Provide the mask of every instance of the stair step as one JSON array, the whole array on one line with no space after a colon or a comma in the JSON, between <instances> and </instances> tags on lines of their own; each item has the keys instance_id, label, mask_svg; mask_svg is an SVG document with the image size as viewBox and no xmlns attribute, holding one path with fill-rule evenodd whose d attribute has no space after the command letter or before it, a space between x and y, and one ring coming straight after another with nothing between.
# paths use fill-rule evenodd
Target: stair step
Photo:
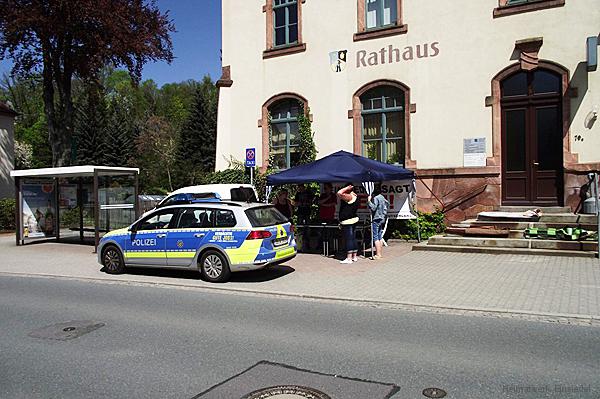
<instances>
[{"instance_id":1,"label":"stair step","mask_svg":"<svg viewBox=\"0 0 600 399\"><path fill-rule=\"evenodd\" d=\"M534 255L555 256L590 258L596 257L596 252L584 251L558 250L541 249L519 248L485 247L460 246L454 245L432 245L424 243L413 245L412 250L415 251L437 251L463 253L476 253L495 254L499 255L504 254Z\"/></svg>"},{"instance_id":2,"label":"stair step","mask_svg":"<svg viewBox=\"0 0 600 399\"><path fill-rule=\"evenodd\" d=\"M433 245L463 246L472 247L511 248L540 249L562 250L581 251L597 251L597 242L593 241L573 241L551 240L538 239L512 238L494 238L482 237L442 236L437 235L430 238L428 244Z\"/></svg>"},{"instance_id":3,"label":"stair step","mask_svg":"<svg viewBox=\"0 0 600 399\"><path fill-rule=\"evenodd\" d=\"M554 214L542 214L539 221L541 222L554 223L568 223L593 224L597 225L597 216L593 215L581 214L576 215L572 213L556 213Z\"/></svg>"},{"instance_id":4,"label":"stair step","mask_svg":"<svg viewBox=\"0 0 600 399\"><path fill-rule=\"evenodd\" d=\"M552 206L548 207L524 206L500 206L496 209L499 211L506 212L523 212L529 210L536 209L540 209L544 213L568 213L572 212L571 208L569 207Z\"/></svg>"},{"instance_id":5,"label":"stair step","mask_svg":"<svg viewBox=\"0 0 600 399\"><path fill-rule=\"evenodd\" d=\"M470 220L460 223L461 227L471 226L475 227L486 226L495 226L498 228L506 228L514 230L524 230L529 227L548 228L578 227L582 228L589 231L597 231L597 224L595 223L590 224L588 223L583 224L573 223L540 222L522 222L498 221Z\"/></svg>"},{"instance_id":6,"label":"stair step","mask_svg":"<svg viewBox=\"0 0 600 399\"><path fill-rule=\"evenodd\" d=\"M597 217L594 215L590 215L582 214L576 215L572 213L551 213L545 214L543 213L537 222L544 223L555 223L565 225L569 224L573 225L574 224L597 225ZM522 220L509 220L506 218L486 218L486 220L477 219L476 222L491 223L499 222L520 223L535 223L534 221Z\"/></svg>"},{"instance_id":7,"label":"stair step","mask_svg":"<svg viewBox=\"0 0 600 399\"><path fill-rule=\"evenodd\" d=\"M508 238L523 238L524 230L514 229L510 229L509 233ZM482 234L483 235L471 236L465 236L458 234L446 232L444 235L446 237L457 237L478 238L495 238L493 237L488 237ZM460 228L466 228L464 227L457 227Z\"/></svg>"}]
</instances>

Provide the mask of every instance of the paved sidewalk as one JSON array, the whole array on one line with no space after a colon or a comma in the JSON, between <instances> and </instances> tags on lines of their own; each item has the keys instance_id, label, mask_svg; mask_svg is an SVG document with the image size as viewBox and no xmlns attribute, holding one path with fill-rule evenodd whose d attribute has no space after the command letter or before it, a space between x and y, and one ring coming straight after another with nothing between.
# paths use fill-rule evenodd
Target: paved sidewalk
<instances>
[{"instance_id":1,"label":"paved sidewalk","mask_svg":"<svg viewBox=\"0 0 600 399\"><path fill-rule=\"evenodd\" d=\"M394 243L387 249L385 260L371 261L365 258L353 265L341 265L334 259L302 254L292 261L269 270L234 274L230 282L223 284L210 284L199 279L199 273L148 269L130 269L126 274L115 276L102 273L90 246L47 243L15 247L13 236L0 236L0 274L26 274L127 282L186 286L323 299L350 301L354 303L439 312L472 313L490 316L506 316L600 326L600 263L599 259L512 255L466 254L435 252L410 252L411 244Z\"/></svg>"}]
</instances>

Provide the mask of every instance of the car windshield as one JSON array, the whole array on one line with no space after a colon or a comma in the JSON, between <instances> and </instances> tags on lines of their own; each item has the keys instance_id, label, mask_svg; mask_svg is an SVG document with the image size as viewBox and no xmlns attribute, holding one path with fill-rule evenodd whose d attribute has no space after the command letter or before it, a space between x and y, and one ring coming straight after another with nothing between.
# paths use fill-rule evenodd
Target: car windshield
<instances>
[{"instance_id":1,"label":"car windshield","mask_svg":"<svg viewBox=\"0 0 600 399\"><path fill-rule=\"evenodd\" d=\"M245 211L253 227L264 227L276 225L286 223L288 222L287 218L276 209L271 206L252 208Z\"/></svg>"}]
</instances>

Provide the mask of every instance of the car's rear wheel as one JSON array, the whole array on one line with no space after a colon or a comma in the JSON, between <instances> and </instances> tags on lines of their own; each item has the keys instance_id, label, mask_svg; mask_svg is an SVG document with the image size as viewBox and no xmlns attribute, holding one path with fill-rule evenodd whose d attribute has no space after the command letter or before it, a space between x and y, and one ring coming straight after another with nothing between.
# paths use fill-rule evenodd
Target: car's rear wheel
<instances>
[{"instance_id":1,"label":"car's rear wheel","mask_svg":"<svg viewBox=\"0 0 600 399\"><path fill-rule=\"evenodd\" d=\"M109 245L103 249L102 256L102 263L106 272L110 274L119 274L123 273L125 269L125 265L123 257L120 250L116 246L112 245Z\"/></svg>"},{"instance_id":2,"label":"car's rear wheel","mask_svg":"<svg viewBox=\"0 0 600 399\"><path fill-rule=\"evenodd\" d=\"M202 277L206 280L212 282L224 282L229 279L231 272L227 260L224 255L217 251L213 250L208 250L202 255L200 263L200 269Z\"/></svg>"}]
</instances>

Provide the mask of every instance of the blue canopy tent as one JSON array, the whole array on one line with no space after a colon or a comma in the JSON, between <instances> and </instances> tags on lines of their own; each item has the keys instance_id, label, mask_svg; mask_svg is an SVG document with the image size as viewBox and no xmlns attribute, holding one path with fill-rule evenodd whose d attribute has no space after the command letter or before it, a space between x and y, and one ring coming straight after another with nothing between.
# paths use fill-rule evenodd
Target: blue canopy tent
<instances>
[{"instance_id":1,"label":"blue canopy tent","mask_svg":"<svg viewBox=\"0 0 600 399\"><path fill-rule=\"evenodd\" d=\"M397 166L370 159L341 150L308 164L297 166L278 173L273 174L267 177L267 198L273 185L294 184L312 182L322 183L349 182L362 182L367 194L371 195L374 189L374 182L414 179L415 175L413 171Z\"/></svg>"},{"instance_id":2,"label":"blue canopy tent","mask_svg":"<svg viewBox=\"0 0 600 399\"><path fill-rule=\"evenodd\" d=\"M320 183L335 182L373 182L412 179L414 178L414 172L400 167L373 160L354 154L344 151L339 151L308 164L294 167L267 177L267 184L271 186L296 183L316 182Z\"/></svg>"}]
</instances>

